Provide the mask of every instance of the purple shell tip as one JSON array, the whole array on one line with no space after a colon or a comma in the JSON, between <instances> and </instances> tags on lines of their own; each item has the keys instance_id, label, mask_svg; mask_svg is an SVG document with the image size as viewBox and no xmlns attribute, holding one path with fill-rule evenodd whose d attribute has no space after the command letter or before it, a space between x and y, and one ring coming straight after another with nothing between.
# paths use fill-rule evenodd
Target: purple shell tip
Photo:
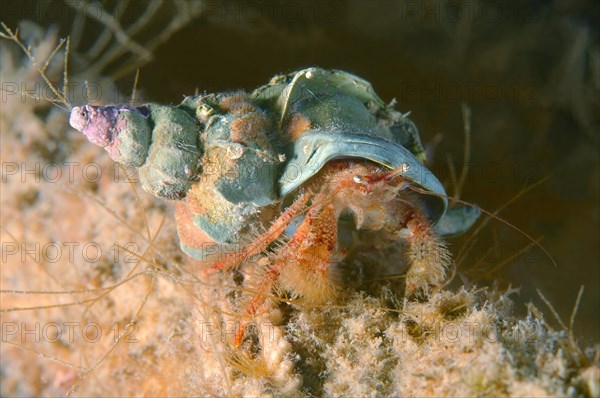
<instances>
[{"instance_id":1,"label":"purple shell tip","mask_svg":"<svg viewBox=\"0 0 600 398\"><path fill-rule=\"evenodd\" d=\"M71 111L69 122L72 127L78 131L83 132L83 130L87 121L85 114L86 114L84 105L81 107L74 107Z\"/></svg>"},{"instance_id":2,"label":"purple shell tip","mask_svg":"<svg viewBox=\"0 0 600 398\"><path fill-rule=\"evenodd\" d=\"M104 147L108 146L113 142L112 131L111 132L115 116L113 111L109 108L87 105L79 107L74 107L71 112L70 119L70 125L77 130L83 133L91 143Z\"/></svg>"}]
</instances>

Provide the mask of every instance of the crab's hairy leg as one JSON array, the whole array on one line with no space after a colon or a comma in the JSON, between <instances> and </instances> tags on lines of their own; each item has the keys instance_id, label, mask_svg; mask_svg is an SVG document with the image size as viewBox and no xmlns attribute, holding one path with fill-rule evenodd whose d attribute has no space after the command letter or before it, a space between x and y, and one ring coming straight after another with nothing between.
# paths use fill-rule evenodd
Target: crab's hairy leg
<instances>
[{"instance_id":1,"label":"crab's hairy leg","mask_svg":"<svg viewBox=\"0 0 600 398\"><path fill-rule=\"evenodd\" d=\"M281 279L282 285L286 288L295 296L301 296L306 303L313 304L326 302L335 297L338 291L333 280L330 268L332 264L337 262L343 254L338 249L337 211L332 203L323 206L318 218L312 221L311 232L301 246L295 261L289 265Z\"/></svg>"},{"instance_id":2,"label":"crab's hairy leg","mask_svg":"<svg viewBox=\"0 0 600 398\"><path fill-rule=\"evenodd\" d=\"M274 241L279 237L294 218L301 212L312 195L308 192L300 195L273 223L268 230L259 236L250 244L241 249L223 256L224 258L212 264L204 273L210 273L217 270L230 270L250 257L262 252Z\"/></svg>"},{"instance_id":3,"label":"crab's hairy leg","mask_svg":"<svg viewBox=\"0 0 600 398\"><path fill-rule=\"evenodd\" d=\"M410 265L406 277L406 289L408 296L418 292L428 293L430 286L440 286L445 278L445 272L451 261L451 257L449 252L442 241L433 230L424 216L419 213L415 213L415 216L407 223L406 230L406 238L408 242L408 246L406 254L409 260Z\"/></svg>"},{"instance_id":4,"label":"crab's hairy leg","mask_svg":"<svg viewBox=\"0 0 600 398\"><path fill-rule=\"evenodd\" d=\"M302 256L301 248L308 238L313 228L312 225L319 218L322 207L321 205L311 207L305 218L292 237L286 244L279 249L270 268L268 269L257 287L253 289L255 293L246 306L245 311L235 338L235 345L239 346L242 342L246 327L251 318L255 315L266 300L267 295L271 292L283 269L291 262L298 261L298 257Z\"/></svg>"},{"instance_id":5,"label":"crab's hairy leg","mask_svg":"<svg viewBox=\"0 0 600 398\"><path fill-rule=\"evenodd\" d=\"M237 330L234 343L237 348L241 345L247 326L253 316L257 313L259 309L266 301L266 297L272 289L281 272L286 267L286 261L276 261L267 271L263 277L259 285L256 289L256 292L247 305L239 325L239 329Z\"/></svg>"}]
</instances>

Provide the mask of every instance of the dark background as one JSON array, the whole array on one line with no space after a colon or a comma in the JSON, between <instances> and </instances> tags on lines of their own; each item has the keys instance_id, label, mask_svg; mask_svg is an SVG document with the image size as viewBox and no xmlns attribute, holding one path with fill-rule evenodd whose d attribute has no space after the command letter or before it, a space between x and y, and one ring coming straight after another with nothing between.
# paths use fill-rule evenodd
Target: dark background
<instances>
[{"instance_id":1,"label":"dark background","mask_svg":"<svg viewBox=\"0 0 600 398\"><path fill-rule=\"evenodd\" d=\"M501 217L537 239L553 257L558 267L537 248L518 254L530 241L518 232L495 220L489 223L459 263L459 275L453 283L497 284L522 288L514 297L519 313L526 313L525 303L531 301L544 312L551 324L557 324L536 292L539 288L567 323L580 285L586 286L574 331L587 344L600 341L600 198L599 141L600 50L598 38L600 7L593 1L533 1L511 2L479 1L350 1L317 1L195 2L198 6L190 21L153 50L153 59L140 64L140 95L147 101L178 103L184 95L240 88L250 90L267 82L273 75L312 66L347 70L369 80L385 102L397 98L397 109L410 112L425 144L435 143L431 167L453 195L449 162L455 165L459 173L463 164L464 137L461 104L469 104L472 111L472 136L469 171L461 198L494 212L523 189L547 178L500 213ZM57 28L62 36L71 34L74 13L48 13L65 5L61 2L28 2L3 2L1 19L11 28L26 19ZM175 17L168 3L135 38L141 44L149 42ZM125 56L108 65L100 72L116 78L122 93L130 93L135 72L122 70L130 62ZM133 2L121 14L122 26L134 23L149 3ZM96 39L104 27L91 21L82 31L81 49ZM452 252L458 255L466 237L449 240ZM103 9L115 10L116 2L102 2ZM76 53L72 72L85 76L85 70L77 70ZM124 97L114 97L104 102L126 101Z\"/></svg>"}]
</instances>

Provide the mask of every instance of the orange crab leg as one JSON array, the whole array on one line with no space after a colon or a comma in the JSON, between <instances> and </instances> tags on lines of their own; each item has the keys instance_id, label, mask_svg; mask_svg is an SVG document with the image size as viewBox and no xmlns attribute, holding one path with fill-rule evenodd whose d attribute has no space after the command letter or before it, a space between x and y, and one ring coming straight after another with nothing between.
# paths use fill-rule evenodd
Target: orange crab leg
<instances>
[{"instance_id":1,"label":"orange crab leg","mask_svg":"<svg viewBox=\"0 0 600 398\"><path fill-rule=\"evenodd\" d=\"M310 209L302 223L289 241L282 247L273 263L257 288L257 292L248 303L245 313L235 338L235 345L240 347L249 320L265 302L267 294L271 291L275 283L283 270L291 261L310 269L317 267L317 271L323 273L326 269L336 246L337 233L335 212L332 205L319 203Z\"/></svg>"},{"instance_id":2,"label":"orange crab leg","mask_svg":"<svg viewBox=\"0 0 600 398\"><path fill-rule=\"evenodd\" d=\"M273 223L269 229L258 237L249 245L241 249L231 253L226 254L223 259L212 264L205 272L205 274L218 270L228 270L243 262L245 260L257 254L262 252L274 241L279 237L290 223L300 212L304 207L310 197L310 193L304 193L293 202Z\"/></svg>"},{"instance_id":3,"label":"orange crab leg","mask_svg":"<svg viewBox=\"0 0 600 398\"><path fill-rule=\"evenodd\" d=\"M426 291L428 285L438 285L442 283L445 276L445 271L451 261L451 257L449 252L443 242L432 229L429 222L420 209L414 207L403 228L396 231L397 234L408 242L406 254L410 264L406 277L406 291L409 296L419 291Z\"/></svg>"}]
</instances>

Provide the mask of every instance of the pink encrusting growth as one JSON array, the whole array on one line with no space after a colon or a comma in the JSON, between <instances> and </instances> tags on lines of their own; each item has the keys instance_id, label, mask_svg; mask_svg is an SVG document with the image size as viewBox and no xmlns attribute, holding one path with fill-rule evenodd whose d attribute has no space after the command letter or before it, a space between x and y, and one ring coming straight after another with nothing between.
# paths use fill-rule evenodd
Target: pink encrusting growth
<instances>
[{"instance_id":1,"label":"pink encrusting growth","mask_svg":"<svg viewBox=\"0 0 600 398\"><path fill-rule=\"evenodd\" d=\"M150 132L148 123L149 111L148 106L134 107L126 105L118 106L104 106L84 105L72 109L70 117L71 126L84 134L89 141L106 149L112 159L126 166L139 167L144 164L148 155Z\"/></svg>"},{"instance_id":2,"label":"pink encrusting growth","mask_svg":"<svg viewBox=\"0 0 600 398\"><path fill-rule=\"evenodd\" d=\"M70 119L70 123L72 127L83 133L90 142L105 148L111 158L118 161L122 153L119 147L121 140L120 133L125 131L127 127L127 122L121 114L121 107L105 107L99 106L85 105L80 107L75 107L71 112Z\"/></svg>"},{"instance_id":3,"label":"pink encrusting growth","mask_svg":"<svg viewBox=\"0 0 600 398\"><path fill-rule=\"evenodd\" d=\"M72 109L69 122L72 127L83 133L90 142L106 149L112 159L125 164L132 163L141 165L147 154L148 131L146 120L150 114L147 107L136 108L128 105L116 106L104 106L84 105Z\"/></svg>"},{"instance_id":4,"label":"pink encrusting growth","mask_svg":"<svg viewBox=\"0 0 600 398\"><path fill-rule=\"evenodd\" d=\"M80 107L74 107L71 112L70 119L70 125L77 130L83 133L90 142L105 148L109 146L114 142L115 135L115 124L118 112L114 107L104 107L88 105L84 105Z\"/></svg>"}]
</instances>

